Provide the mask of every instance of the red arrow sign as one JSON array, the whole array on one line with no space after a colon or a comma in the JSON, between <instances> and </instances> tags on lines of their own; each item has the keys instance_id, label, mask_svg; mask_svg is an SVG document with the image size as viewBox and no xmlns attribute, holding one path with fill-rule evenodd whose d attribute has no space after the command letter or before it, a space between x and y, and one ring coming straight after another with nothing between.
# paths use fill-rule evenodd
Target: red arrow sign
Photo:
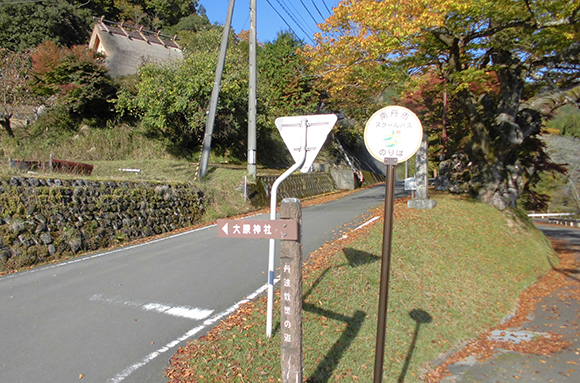
<instances>
[{"instance_id":1,"label":"red arrow sign","mask_svg":"<svg viewBox=\"0 0 580 383\"><path fill-rule=\"evenodd\" d=\"M217 231L218 237L257 239L272 239L298 241L298 221L286 219L274 220L235 220L217 219Z\"/></svg>"}]
</instances>

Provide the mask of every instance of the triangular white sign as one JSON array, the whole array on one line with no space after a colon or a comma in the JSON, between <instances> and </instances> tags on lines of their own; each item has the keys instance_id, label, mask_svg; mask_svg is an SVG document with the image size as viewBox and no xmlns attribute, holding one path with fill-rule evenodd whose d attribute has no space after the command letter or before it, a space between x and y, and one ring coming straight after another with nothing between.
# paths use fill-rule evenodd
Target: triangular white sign
<instances>
[{"instance_id":1,"label":"triangular white sign","mask_svg":"<svg viewBox=\"0 0 580 383\"><path fill-rule=\"evenodd\" d=\"M296 163L301 159L300 147L304 139L301 127L302 121L306 119L306 159L300 171L305 174L309 169L324 143L329 133L337 121L337 116L333 114L326 114L322 115L296 116L283 117L277 118L275 122L281 136L289 150Z\"/></svg>"}]
</instances>

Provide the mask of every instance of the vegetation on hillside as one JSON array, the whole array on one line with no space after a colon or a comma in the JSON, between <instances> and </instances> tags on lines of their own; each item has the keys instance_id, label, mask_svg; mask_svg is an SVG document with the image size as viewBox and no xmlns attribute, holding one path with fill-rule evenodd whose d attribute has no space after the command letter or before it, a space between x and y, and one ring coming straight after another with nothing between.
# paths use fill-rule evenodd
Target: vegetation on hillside
<instances>
[{"instance_id":1,"label":"vegetation on hillside","mask_svg":"<svg viewBox=\"0 0 580 383\"><path fill-rule=\"evenodd\" d=\"M368 116L385 104L399 103L409 107L419 115L430 138L431 169L436 171L440 164L452 160L463 173L449 175L454 191L471 194L499 208L524 203L527 209L547 209L549 197L536 187L543 174L565 173L565 168L551 160L541 139L544 125L552 132L577 136L577 106L580 98L578 28L580 9L577 3L566 0L468 2L464 0L428 2L417 0L402 5L393 1L358 0L341 2L324 24L314 46L307 46L289 32L281 32L276 40L258 46L258 162L264 165L284 165L289 159L272 122L283 114L338 113L342 118L334 133L343 144L357 146L362 140L362 129ZM18 155L34 142L50 142L53 147L61 145L86 127L103 129L103 136L132 130L131 136L157 140L169 156L197 161L205 124L222 26L211 24L198 1L180 0L98 0L89 2L71 1L3 4L0 8L0 55L1 59L0 120L4 131L0 137L5 154ZM178 36L187 58L181 63L163 65L145 64L135 76L111 79L100 63L100 57L77 45L86 44L95 15ZM246 157L248 32L231 35L213 143L215 154L232 162L244 162ZM15 133L12 125L22 108L40 107L37 121ZM127 158L125 152L114 159Z\"/></svg>"}]
</instances>

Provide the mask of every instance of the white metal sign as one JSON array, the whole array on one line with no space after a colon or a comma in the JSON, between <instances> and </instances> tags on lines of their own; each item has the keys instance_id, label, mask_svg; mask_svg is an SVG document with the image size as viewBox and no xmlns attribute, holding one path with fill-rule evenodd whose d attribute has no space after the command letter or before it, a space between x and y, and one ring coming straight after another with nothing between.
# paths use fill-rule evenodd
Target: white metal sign
<instances>
[{"instance_id":1,"label":"white metal sign","mask_svg":"<svg viewBox=\"0 0 580 383\"><path fill-rule=\"evenodd\" d=\"M376 111L367 122L364 133L365 144L371 155L382 162L387 158L396 158L399 163L407 160L416 153L421 143L423 136L423 131L421 123L419 119L413 112L406 108L399 106L389 106Z\"/></svg>"},{"instance_id":2,"label":"white metal sign","mask_svg":"<svg viewBox=\"0 0 580 383\"><path fill-rule=\"evenodd\" d=\"M307 172L312 164L337 120L337 116L333 114L325 114L323 115L295 116L277 118L275 122L281 136L289 150L294 160L298 162L301 156L301 143L303 139L302 133L300 128L302 120L306 119L306 159L300 171L303 173Z\"/></svg>"}]
</instances>

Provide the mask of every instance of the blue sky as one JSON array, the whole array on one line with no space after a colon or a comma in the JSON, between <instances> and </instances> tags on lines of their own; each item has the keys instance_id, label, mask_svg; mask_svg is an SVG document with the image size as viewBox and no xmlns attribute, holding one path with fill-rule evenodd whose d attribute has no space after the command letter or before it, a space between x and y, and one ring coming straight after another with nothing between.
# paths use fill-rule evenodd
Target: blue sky
<instances>
[{"instance_id":1,"label":"blue sky","mask_svg":"<svg viewBox=\"0 0 580 383\"><path fill-rule=\"evenodd\" d=\"M320 23L330 15L329 11L338 4L339 0L257 0L257 38L261 42L275 41L278 31L291 29L296 35L306 43L312 44L312 35L319 30L315 23ZM214 23L225 24L229 0L200 0L199 3L205 7L209 20ZM249 18L250 0L236 0L232 21L232 26L236 33L249 29Z\"/></svg>"}]
</instances>

